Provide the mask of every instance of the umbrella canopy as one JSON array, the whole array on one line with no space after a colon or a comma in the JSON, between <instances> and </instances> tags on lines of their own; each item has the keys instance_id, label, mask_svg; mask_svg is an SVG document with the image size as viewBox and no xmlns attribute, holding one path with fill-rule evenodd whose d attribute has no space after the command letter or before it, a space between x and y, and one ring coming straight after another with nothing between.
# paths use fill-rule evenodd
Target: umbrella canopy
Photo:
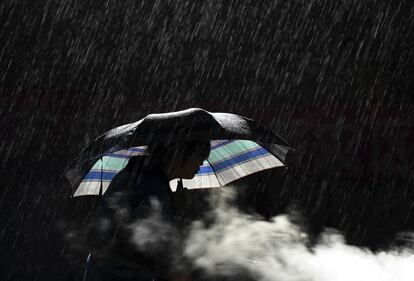
<instances>
[{"instance_id":1,"label":"umbrella canopy","mask_svg":"<svg viewBox=\"0 0 414 281\"><path fill-rule=\"evenodd\" d=\"M71 185L75 190L75 196L94 194L99 194L100 187L105 190L114 176L126 165L129 158L138 155L145 155L145 146L155 141L161 141L165 143L173 143L179 140L211 140L211 154L203 164L193 180L184 180L185 185L189 188L222 186L247 175L266 169L282 166L289 148L287 143L271 130L246 117L228 113L214 113L198 108L191 108L186 110L168 113L152 114L136 122L115 128L95 139L70 165L66 170L65 174Z\"/></svg>"},{"instance_id":2,"label":"umbrella canopy","mask_svg":"<svg viewBox=\"0 0 414 281\"><path fill-rule=\"evenodd\" d=\"M188 189L203 188L210 188L224 186L233 181L248 175L267 169L283 166L283 163L276 157L255 142L248 140L212 140L210 155L203 163L199 170L193 179L189 180L184 179L183 183ZM119 171L121 171L127 164L129 159L134 156L146 156L146 146L140 147L133 147L126 150L121 150L110 154L99 159L85 177L76 190L74 196L91 195L99 195L101 188L104 194L111 181ZM170 181L170 185L174 191L177 184L177 179Z\"/></svg>"}]
</instances>

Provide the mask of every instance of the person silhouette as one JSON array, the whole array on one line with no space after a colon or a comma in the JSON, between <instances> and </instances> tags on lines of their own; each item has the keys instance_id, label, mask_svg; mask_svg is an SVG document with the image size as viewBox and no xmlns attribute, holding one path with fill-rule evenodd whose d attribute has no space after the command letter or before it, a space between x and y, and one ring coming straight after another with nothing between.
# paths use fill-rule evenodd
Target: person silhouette
<instances>
[{"instance_id":1,"label":"person silhouette","mask_svg":"<svg viewBox=\"0 0 414 281\"><path fill-rule=\"evenodd\" d=\"M134 223L146 222L149 230L148 235L157 235L160 231L159 227L163 228L162 224L165 223L165 229L170 224L175 226L175 211L169 182L173 179L192 179L210 152L210 141L186 141L181 143L167 144L158 141L148 145L146 156L136 156L131 158L126 167L117 174L102 197L102 203L89 235L92 242L89 246L91 249L87 258L83 281L120 281L169 280L174 281L190 279L179 250L173 240L177 241L177 237L171 237L171 239L163 240L148 251L144 249L137 249L136 243L132 242L133 238L143 242L147 237L136 237L131 227ZM173 231L170 235L180 235ZM154 212L159 216L153 216Z\"/></svg>"}]
</instances>

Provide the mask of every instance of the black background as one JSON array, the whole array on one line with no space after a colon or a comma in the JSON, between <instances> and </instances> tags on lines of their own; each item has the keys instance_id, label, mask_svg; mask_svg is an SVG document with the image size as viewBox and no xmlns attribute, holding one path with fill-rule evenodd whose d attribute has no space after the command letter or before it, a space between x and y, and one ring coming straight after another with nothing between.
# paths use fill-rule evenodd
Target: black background
<instances>
[{"instance_id":1,"label":"black background","mask_svg":"<svg viewBox=\"0 0 414 281\"><path fill-rule=\"evenodd\" d=\"M71 254L55 227L70 193L60 178L65 165L86 143L112 127L137 120L152 112L163 112L194 107L240 114L256 119L275 130L297 149L291 158L289 170L250 177L252 188L247 191L247 202L265 217L284 212L292 203L301 209L314 233L326 226L335 227L345 234L349 243L376 249L390 245L397 232L414 229L413 180L414 139L413 52L414 9L410 1L333 1L329 0L313 1L283 0L273 1L67 1L4 1L0 6L0 118L1 192L0 267L2 280L79 280L83 269L78 257Z\"/></svg>"}]
</instances>

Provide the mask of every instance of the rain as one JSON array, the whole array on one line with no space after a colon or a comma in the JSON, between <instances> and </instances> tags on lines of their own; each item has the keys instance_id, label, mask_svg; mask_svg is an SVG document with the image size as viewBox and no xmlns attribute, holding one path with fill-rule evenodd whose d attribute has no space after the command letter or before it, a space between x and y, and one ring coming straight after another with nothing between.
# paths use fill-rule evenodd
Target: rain
<instances>
[{"instance_id":1,"label":"rain","mask_svg":"<svg viewBox=\"0 0 414 281\"><path fill-rule=\"evenodd\" d=\"M251 118L275 131L294 148L287 156L286 167L267 170L234 182L230 187L190 191L178 199L181 214L189 221L185 252L196 272L193 280L335 280L407 280L412 274L414 238L414 161L413 54L414 7L409 0L356 0L193 1L182 0L28 1L11 0L0 4L0 153L1 157L0 206L0 280L82 280L87 252L75 244L62 229L75 220L81 224L86 223L100 200L94 197L72 198L73 192L63 174L70 161L95 138L115 127L134 122L149 114L174 111L195 107L214 112L228 112ZM229 247L236 252L219 255L220 247ZM234 191L226 204L222 203L228 190ZM252 237L259 229L263 230L257 238ZM210 239L204 245L199 239Z\"/></svg>"}]
</instances>

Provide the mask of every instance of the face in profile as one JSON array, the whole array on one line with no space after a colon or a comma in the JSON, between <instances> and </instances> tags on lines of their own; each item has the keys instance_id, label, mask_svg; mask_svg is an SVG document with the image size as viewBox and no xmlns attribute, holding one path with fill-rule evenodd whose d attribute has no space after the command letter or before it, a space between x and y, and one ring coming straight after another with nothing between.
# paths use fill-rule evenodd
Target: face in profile
<instances>
[{"instance_id":1,"label":"face in profile","mask_svg":"<svg viewBox=\"0 0 414 281\"><path fill-rule=\"evenodd\" d=\"M182 178L185 179L192 179L198 171L200 167L203 163L208 157L210 152L210 144L208 141L208 144L204 143L201 144L196 146L186 158L183 164L182 169Z\"/></svg>"}]
</instances>

